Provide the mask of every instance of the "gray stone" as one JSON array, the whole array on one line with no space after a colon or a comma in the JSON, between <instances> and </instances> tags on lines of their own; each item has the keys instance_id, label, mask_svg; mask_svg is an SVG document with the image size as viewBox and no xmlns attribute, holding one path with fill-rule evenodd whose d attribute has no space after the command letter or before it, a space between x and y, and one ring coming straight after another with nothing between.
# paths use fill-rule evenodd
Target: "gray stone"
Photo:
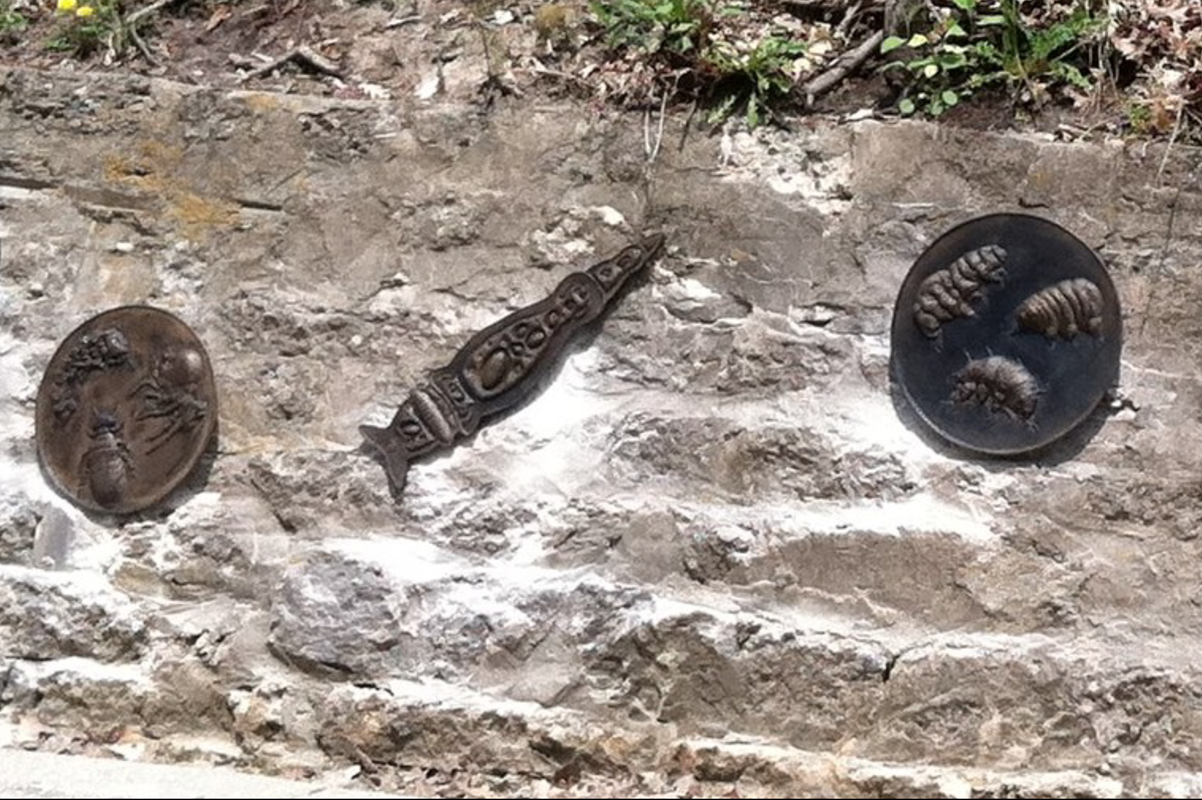
<instances>
[{"instance_id":1,"label":"gray stone","mask_svg":"<svg viewBox=\"0 0 1202 800\"><path fill-rule=\"evenodd\" d=\"M75 525L69 516L56 506L44 504L41 508L31 555L33 565L42 567L63 569L67 568L75 536Z\"/></svg>"},{"instance_id":2,"label":"gray stone","mask_svg":"<svg viewBox=\"0 0 1202 800\"><path fill-rule=\"evenodd\" d=\"M76 656L116 662L136 659L143 653L148 638L142 609L91 576L78 577L10 568L0 575L0 654L10 658L40 660Z\"/></svg>"},{"instance_id":3,"label":"gray stone","mask_svg":"<svg viewBox=\"0 0 1202 800\"><path fill-rule=\"evenodd\" d=\"M44 730L47 734L73 730L74 735L101 742L112 742L126 735L139 735L146 725L144 711L148 696L154 691L144 672L133 664L108 665L82 658L72 658L45 661L18 661L12 666L3 699L11 711L15 711L32 731Z\"/></svg>"},{"instance_id":4,"label":"gray stone","mask_svg":"<svg viewBox=\"0 0 1202 800\"><path fill-rule=\"evenodd\" d=\"M41 518L33 508L28 498L18 495L0 498L0 563L29 564L33 556L35 533Z\"/></svg>"},{"instance_id":5,"label":"gray stone","mask_svg":"<svg viewBox=\"0 0 1202 800\"><path fill-rule=\"evenodd\" d=\"M821 796L892 798L921 797L952 798L987 797L1071 797L1110 798L1124 796L1124 786L1120 781L1082 771L991 770L968 767L894 764L754 743L733 743L716 740L697 739L683 742L673 757L673 767L705 784L733 783L749 796L792 797L808 792Z\"/></svg>"},{"instance_id":6,"label":"gray stone","mask_svg":"<svg viewBox=\"0 0 1202 800\"><path fill-rule=\"evenodd\" d=\"M406 605L403 588L392 583L377 566L327 553L317 553L285 572L282 586L272 608L271 634L268 644L278 656L300 668L330 674L357 674L387 672L402 644L401 621Z\"/></svg>"},{"instance_id":7,"label":"gray stone","mask_svg":"<svg viewBox=\"0 0 1202 800\"><path fill-rule=\"evenodd\" d=\"M649 743L648 734L620 729L604 731L578 715L560 710L548 710L534 704L511 702L496 704L485 698L434 683L425 685L397 684L389 692L347 685L332 692L321 711L322 721L319 737L327 751L350 753L374 763L422 764L431 770L447 772L469 771L482 760L494 765L495 772L553 779L557 777L578 778L581 773L599 773L618 778L629 775L629 767L620 762ZM645 749L634 761L651 764L644 758L652 754Z\"/></svg>"}]
</instances>

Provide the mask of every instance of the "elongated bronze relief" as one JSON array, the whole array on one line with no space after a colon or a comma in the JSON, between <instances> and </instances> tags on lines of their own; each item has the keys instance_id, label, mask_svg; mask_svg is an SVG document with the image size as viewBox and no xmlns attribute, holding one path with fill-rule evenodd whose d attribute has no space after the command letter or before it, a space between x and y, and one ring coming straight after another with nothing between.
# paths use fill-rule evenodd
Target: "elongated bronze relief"
<instances>
[{"instance_id":1,"label":"elongated bronze relief","mask_svg":"<svg viewBox=\"0 0 1202 800\"><path fill-rule=\"evenodd\" d=\"M564 278L547 298L510 314L471 337L447 366L431 371L425 382L412 390L387 427L360 425L361 435L381 453L393 493L402 493L411 461L436 450L449 448L473 434L483 421L523 403L576 333L601 316L630 278L639 273L659 255L665 242L664 235L656 234L627 247L610 258Z\"/></svg>"}]
</instances>

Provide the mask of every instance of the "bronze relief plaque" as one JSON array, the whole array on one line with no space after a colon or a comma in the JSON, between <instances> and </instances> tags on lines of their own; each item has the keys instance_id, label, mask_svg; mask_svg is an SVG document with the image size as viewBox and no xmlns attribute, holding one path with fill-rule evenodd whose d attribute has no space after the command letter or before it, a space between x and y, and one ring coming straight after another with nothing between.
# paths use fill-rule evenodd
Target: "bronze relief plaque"
<instances>
[{"instance_id":1,"label":"bronze relief plaque","mask_svg":"<svg viewBox=\"0 0 1202 800\"><path fill-rule=\"evenodd\" d=\"M429 371L424 381L412 389L387 426L360 425L365 442L381 456L392 493L397 497L404 490L411 462L433 452L448 449L473 436L481 424L523 403L552 368L553 362L583 329L602 317L633 278L659 257L666 243L664 234L654 234L628 245L612 256L564 277L549 296L515 311L479 331L462 346L450 363Z\"/></svg>"},{"instance_id":2,"label":"bronze relief plaque","mask_svg":"<svg viewBox=\"0 0 1202 800\"><path fill-rule=\"evenodd\" d=\"M153 506L177 488L195 468L217 429L217 396L210 361L200 340L186 324L168 312L148 306L125 306L106 311L84 322L67 336L51 359L38 392L36 414L37 450L44 470L58 491L80 507L97 512L128 514Z\"/></svg>"},{"instance_id":3,"label":"bronze relief plaque","mask_svg":"<svg viewBox=\"0 0 1202 800\"><path fill-rule=\"evenodd\" d=\"M1122 315L1116 290L1100 257L1074 235L1049 220L1027 214L999 213L972 219L946 232L918 257L900 291L892 323L892 363L894 377L911 407L938 435L963 448L989 454L1012 455L1038 450L1070 432L1085 420L1118 380L1122 342Z\"/></svg>"}]
</instances>

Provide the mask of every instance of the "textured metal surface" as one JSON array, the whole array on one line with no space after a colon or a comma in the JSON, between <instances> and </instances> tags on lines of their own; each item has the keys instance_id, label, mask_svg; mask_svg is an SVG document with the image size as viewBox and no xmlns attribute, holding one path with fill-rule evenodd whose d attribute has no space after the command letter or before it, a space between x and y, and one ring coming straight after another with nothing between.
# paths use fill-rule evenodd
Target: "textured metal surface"
<instances>
[{"instance_id":1,"label":"textured metal surface","mask_svg":"<svg viewBox=\"0 0 1202 800\"><path fill-rule=\"evenodd\" d=\"M182 482L194 468L215 431L217 414L215 386L209 359L199 339L185 323L165 311L145 306L127 306L105 311L82 324L63 340L46 370L37 398L36 429L38 453L45 472L59 491L81 507L95 511L123 514L145 509L162 500Z\"/></svg>"},{"instance_id":2,"label":"textured metal surface","mask_svg":"<svg viewBox=\"0 0 1202 800\"><path fill-rule=\"evenodd\" d=\"M919 257L900 290L892 324L892 372L906 399L924 422L951 443L986 454L1017 454L1037 450L1070 432L1092 412L1108 390L1117 384L1122 343L1121 308L1113 285L1100 258L1074 235L1050 221L1026 214L995 214L970 220L946 232Z\"/></svg>"},{"instance_id":3,"label":"textured metal surface","mask_svg":"<svg viewBox=\"0 0 1202 800\"><path fill-rule=\"evenodd\" d=\"M602 314L619 293L623 286L657 257L665 242L663 235L653 235L623 249L612 257L564 278L548 297L507 316L471 337L447 366L432 371L425 382L411 392L387 427L360 425L360 433L381 454L394 495L404 490L410 461L434 451L449 448L473 434L484 420L521 404L531 393L575 334Z\"/></svg>"}]
</instances>

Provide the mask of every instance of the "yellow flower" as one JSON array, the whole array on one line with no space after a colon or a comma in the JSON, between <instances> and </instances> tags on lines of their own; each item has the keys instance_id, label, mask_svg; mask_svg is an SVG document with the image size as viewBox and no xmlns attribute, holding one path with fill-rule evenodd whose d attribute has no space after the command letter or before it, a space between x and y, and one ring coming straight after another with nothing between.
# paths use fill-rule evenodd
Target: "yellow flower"
<instances>
[{"instance_id":1,"label":"yellow flower","mask_svg":"<svg viewBox=\"0 0 1202 800\"><path fill-rule=\"evenodd\" d=\"M78 8L75 14L79 17L84 18L92 16L94 13L94 8L90 6L85 5Z\"/></svg>"},{"instance_id":2,"label":"yellow flower","mask_svg":"<svg viewBox=\"0 0 1202 800\"><path fill-rule=\"evenodd\" d=\"M59 12L68 13L76 9L77 5L77 0L57 0L57 9Z\"/></svg>"}]
</instances>

